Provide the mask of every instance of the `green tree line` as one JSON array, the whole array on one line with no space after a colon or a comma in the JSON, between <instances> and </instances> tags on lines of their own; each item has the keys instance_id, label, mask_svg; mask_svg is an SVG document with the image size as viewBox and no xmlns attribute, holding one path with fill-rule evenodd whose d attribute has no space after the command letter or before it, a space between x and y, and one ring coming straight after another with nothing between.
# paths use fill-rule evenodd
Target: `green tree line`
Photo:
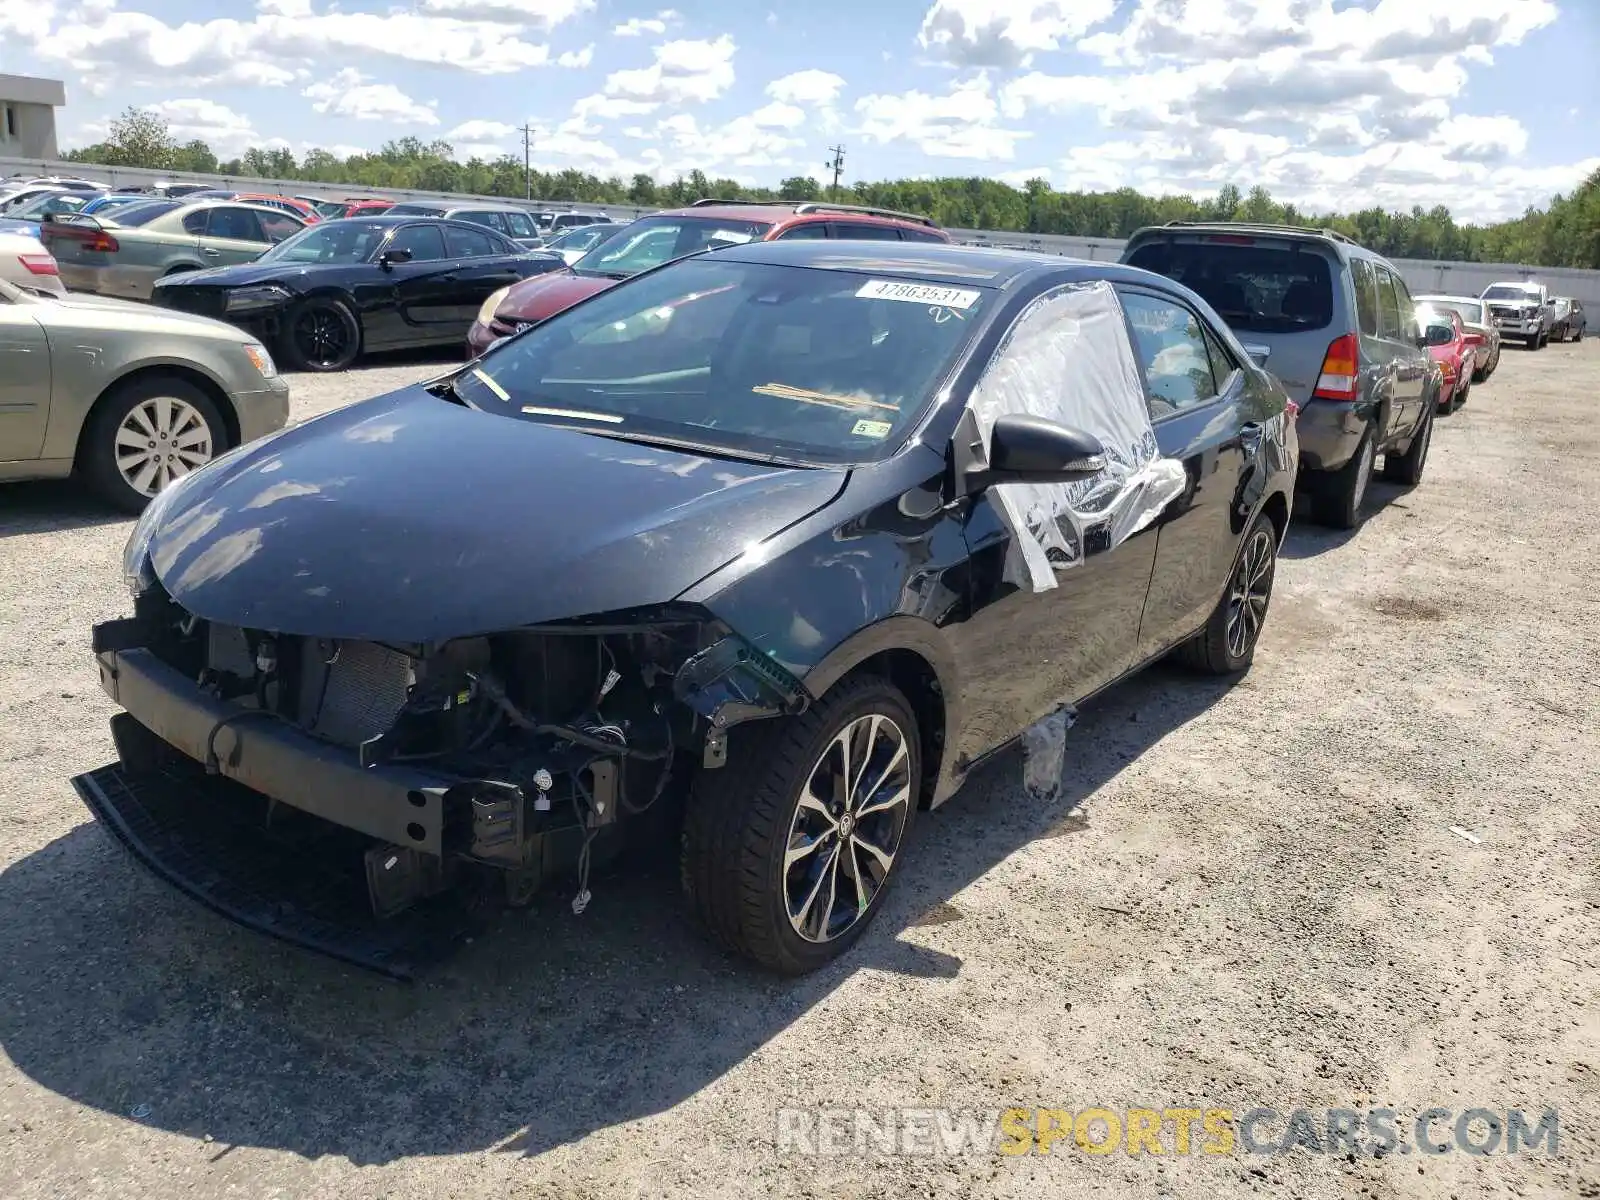
<instances>
[{"instance_id":1,"label":"green tree line","mask_svg":"<svg viewBox=\"0 0 1600 1200\"><path fill-rule=\"evenodd\" d=\"M1259 185L1246 193L1230 184L1211 199L1179 195L1152 197L1127 188L1111 192L1058 191L1039 178L1019 188L983 177L859 182L828 196L816 181L804 175L783 180L776 189L751 188L695 170L666 184L640 173L627 180L568 170L531 173L532 196L539 200L656 207L677 206L705 196L792 200L830 199L923 213L945 227L1121 239L1141 226L1179 220L1243 220L1332 228L1390 257L1600 268L1600 171L1593 173L1579 188L1513 220L1487 225L1458 224L1446 206L1397 213L1374 207L1351 213L1310 213L1278 201ZM456 162L451 144L408 137L385 143L379 151L340 158L320 148L298 158L287 149L252 148L240 157L221 162L202 139L179 144L159 114L131 107L111 123L106 140L65 155L69 160L112 166L136 166L169 171L280 179L377 191L392 188L523 198L529 185L522 161L512 156Z\"/></svg>"}]
</instances>

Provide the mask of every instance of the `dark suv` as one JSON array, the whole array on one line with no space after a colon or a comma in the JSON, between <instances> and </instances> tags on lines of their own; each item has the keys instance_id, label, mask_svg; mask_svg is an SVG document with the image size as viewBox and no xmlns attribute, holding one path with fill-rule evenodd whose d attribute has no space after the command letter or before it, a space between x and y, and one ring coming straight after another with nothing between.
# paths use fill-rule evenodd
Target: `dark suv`
<instances>
[{"instance_id":1,"label":"dark suv","mask_svg":"<svg viewBox=\"0 0 1600 1200\"><path fill-rule=\"evenodd\" d=\"M1410 486L1420 482L1429 445L1438 384L1407 287L1392 264L1335 231L1273 225L1176 223L1138 230L1126 244L1121 261L1174 278L1202 296L1242 340L1253 357L1277 375L1299 407L1300 483L1310 496L1313 517L1321 523L1347 529L1356 527L1376 455L1384 455L1384 477Z\"/></svg>"},{"instance_id":2,"label":"dark suv","mask_svg":"<svg viewBox=\"0 0 1600 1200\"><path fill-rule=\"evenodd\" d=\"M806 240L948 242L952 239L929 218L892 210L815 202L769 202L707 198L684 208L654 213L633 222L565 272L554 272L538 287L514 285L485 304L468 335L469 354L479 355L497 340L542 321L625 278L688 255L755 241Z\"/></svg>"}]
</instances>

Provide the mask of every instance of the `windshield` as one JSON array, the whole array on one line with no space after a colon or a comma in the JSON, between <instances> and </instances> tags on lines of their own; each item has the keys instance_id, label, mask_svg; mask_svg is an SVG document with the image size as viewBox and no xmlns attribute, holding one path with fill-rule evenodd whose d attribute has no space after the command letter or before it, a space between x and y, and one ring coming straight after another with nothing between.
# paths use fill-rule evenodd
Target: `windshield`
<instances>
[{"instance_id":1,"label":"windshield","mask_svg":"<svg viewBox=\"0 0 1600 1200\"><path fill-rule=\"evenodd\" d=\"M1484 292L1482 299L1489 301L1497 300L1527 303L1537 303L1539 294L1534 290L1511 285L1493 285Z\"/></svg>"},{"instance_id":2,"label":"windshield","mask_svg":"<svg viewBox=\"0 0 1600 1200\"><path fill-rule=\"evenodd\" d=\"M595 252L585 256L573 269L583 275L624 278L681 257L701 251L745 243L762 237L771 227L767 222L688 217L642 218L624 227L624 234Z\"/></svg>"},{"instance_id":3,"label":"windshield","mask_svg":"<svg viewBox=\"0 0 1600 1200\"><path fill-rule=\"evenodd\" d=\"M1434 309L1446 312L1454 312L1464 323L1486 324L1483 312L1483 304L1476 302L1428 300L1427 304Z\"/></svg>"},{"instance_id":4,"label":"windshield","mask_svg":"<svg viewBox=\"0 0 1600 1200\"><path fill-rule=\"evenodd\" d=\"M496 347L454 384L468 404L507 416L573 425L588 431L644 441L655 439L806 462L863 462L883 457L915 422L973 332L988 297L984 289L875 278L864 274L698 258L616 287Z\"/></svg>"},{"instance_id":5,"label":"windshield","mask_svg":"<svg viewBox=\"0 0 1600 1200\"><path fill-rule=\"evenodd\" d=\"M281 242L259 257L258 262L294 262L318 264L354 264L367 262L376 246L382 242L390 227L384 224L348 219L308 227Z\"/></svg>"},{"instance_id":6,"label":"windshield","mask_svg":"<svg viewBox=\"0 0 1600 1200\"><path fill-rule=\"evenodd\" d=\"M603 224L574 229L557 236L547 244L546 249L565 251L587 251L608 235L620 232L620 227L608 227Z\"/></svg>"},{"instance_id":7,"label":"windshield","mask_svg":"<svg viewBox=\"0 0 1600 1200\"><path fill-rule=\"evenodd\" d=\"M94 198L94 194L49 194L38 197L14 208L8 213L9 217L21 219L37 218L47 214L67 213L79 211Z\"/></svg>"}]
</instances>

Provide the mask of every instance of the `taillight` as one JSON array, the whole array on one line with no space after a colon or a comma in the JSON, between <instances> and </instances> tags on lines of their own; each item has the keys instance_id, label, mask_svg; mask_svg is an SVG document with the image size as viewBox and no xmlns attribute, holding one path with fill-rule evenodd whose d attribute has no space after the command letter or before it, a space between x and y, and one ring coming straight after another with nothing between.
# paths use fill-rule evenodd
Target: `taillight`
<instances>
[{"instance_id":1,"label":"taillight","mask_svg":"<svg viewBox=\"0 0 1600 1200\"><path fill-rule=\"evenodd\" d=\"M1463 339L1466 344L1470 346L1476 346L1485 344L1485 337L1482 333L1470 332L1465 334Z\"/></svg>"},{"instance_id":2,"label":"taillight","mask_svg":"<svg viewBox=\"0 0 1600 1200\"><path fill-rule=\"evenodd\" d=\"M17 257L19 262L28 272L35 275L52 276L59 276L58 265L54 257L47 255L22 255Z\"/></svg>"},{"instance_id":3,"label":"taillight","mask_svg":"<svg viewBox=\"0 0 1600 1200\"><path fill-rule=\"evenodd\" d=\"M1359 357L1359 340L1355 334L1345 334L1333 341L1326 352L1313 394L1316 398L1339 401L1354 401L1358 395Z\"/></svg>"},{"instance_id":4,"label":"taillight","mask_svg":"<svg viewBox=\"0 0 1600 1200\"><path fill-rule=\"evenodd\" d=\"M58 223L52 223L43 226L41 230L47 240L53 237L63 237L84 243L83 249L94 252L113 253L119 250L119 244L113 236L103 230Z\"/></svg>"},{"instance_id":5,"label":"taillight","mask_svg":"<svg viewBox=\"0 0 1600 1200\"><path fill-rule=\"evenodd\" d=\"M1292 420L1297 417L1300 407L1297 402L1292 398L1286 399L1285 412L1288 419Z\"/></svg>"}]
</instances>

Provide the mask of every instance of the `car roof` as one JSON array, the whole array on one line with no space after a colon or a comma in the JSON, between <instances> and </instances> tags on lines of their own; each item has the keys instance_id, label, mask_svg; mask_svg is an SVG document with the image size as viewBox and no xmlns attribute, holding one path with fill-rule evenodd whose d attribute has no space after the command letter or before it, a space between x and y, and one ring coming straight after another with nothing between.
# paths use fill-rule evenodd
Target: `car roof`
<instances>
[{"instance_id":1,"label":"car roof","mask_svg":"<svg viewBox=\"0 0 1600 1200\"><path fill-rule=\"evenodd\" d=\"M959 245L935 242L894 242L805 240L749 242L713 252L720 259L801 267L1007 289L1048 276L1062 283L1100 280L1157 286L1168 291L1184 291L1175 281L1145 270L1103 261L1091 261L1033 251Z\"/></svg>"},{"instance_id":2,"label":"car roof","mask_svg":"<svg viewBox=\"0 0 1600 1200\"><path fill-rule=\"evenodd\" d=\"M1412 297L1415 302L1421 303L1432 301L1450 303L1456 303L1479 304L1483 303L1481 297L1475 296L1436 294L1419 294Z\"/></svg>"},{"instance_id":3,"label":"car roof","mask_svg":"<svg viewBox=\"0 0 1600 1200\"><path fill-rule=\"evenodd\" d=\"M492 211L525 212L529 211L515 205L494 201L468 202L422 200L402 200L390 202L395 205L429 209L441 212L452 211Z\"/></svg>"},{"instance_id":4,"label":"car roof","mask_svg":"<svg viewBox=\"0 0 1600 1200\"><path fill-rule=\"evenodd\" d=\"M647 214L651 216L692 216L720 220L764 221L771 224L783 224L813 220L849 220L896 226L906 225L937 230L939 226L929 218L917 214L873 207L812 201L746 201L706 198L688 205Z\"/></svg>"}]
</instances>

